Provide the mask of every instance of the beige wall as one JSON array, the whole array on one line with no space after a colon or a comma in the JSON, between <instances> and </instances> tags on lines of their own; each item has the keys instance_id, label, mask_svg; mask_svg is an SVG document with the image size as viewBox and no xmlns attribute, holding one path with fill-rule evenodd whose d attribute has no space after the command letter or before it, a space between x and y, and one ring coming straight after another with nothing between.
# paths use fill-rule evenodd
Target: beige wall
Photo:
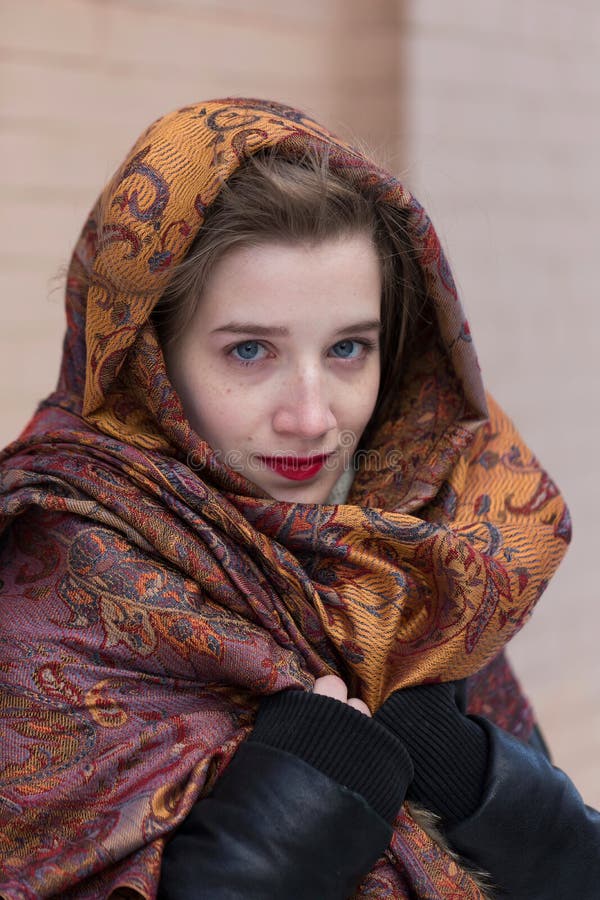
<instances>
[{"instance_id":1,"label":"beige wall","mask_svg":"<svg viewBox=\"0 0 600 900\"><path fill-rule=\"evenodd\" d=\"M410 77L406 140L407 178L432 216L446 244L468 313L487 384L510 414L568 498L574 521L574 541L568 556L530 623L514 643L513 660L535 704L558 762L571 773L588 801L600 807L600 599L598 511L600 507L600 397L598 269L600 226L600 6L592 0L452 0L415 0L409 7L409 19L402 47Z\"/></svg>"},{"instance_id":2,"label":"beige wall","mask_svg":"<svg viewBox=\"0 0 600 900\"><path fill-rule=\"evenodd\" d=\"M595 353L600 313L594 301L600 191L597 161L600 156L600 7L591 0L405 0L18 0L0 0L0 375L1 393L0 446L16 435L38 399L54 386L63 324L61 290L51 290L55 273L65 264L89 206L136 136L155 116L184 103L216 96L241 94L274 97L305 108L341 132L360 135L396 172L406 166L406 179L431 212L447 246L467 306L488 383L568 496L575 519L575 542L568 559L512 653L560 762L573 775L589 801L600 807L600 659L595 647L600 618L595 562L600 534L595 520L600 497L596 448L600 443L597 412L600 377Z\"/></svg>"}]
</instances>

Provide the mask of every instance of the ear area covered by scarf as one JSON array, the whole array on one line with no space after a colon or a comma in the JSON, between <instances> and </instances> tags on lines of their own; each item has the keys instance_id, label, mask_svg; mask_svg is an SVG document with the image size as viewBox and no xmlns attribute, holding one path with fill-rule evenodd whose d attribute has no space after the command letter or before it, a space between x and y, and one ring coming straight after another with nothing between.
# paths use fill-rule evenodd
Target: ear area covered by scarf
<instances>
[{"instance_id":1,"label":"ear area covered by scarf","mask_svg":"<svg viewBox=\"0 0 600 900\"><path fill-rule=\"evenodd\" d=\"M440 243L422 207L396 179L297 110L270 101L230 98L183 107L157 121L141 136L91 212L77 243L66 280L67 331L59 383L14 444L0 455L1 675L0 722L7 754L0 769L3 806L0 840L0 893L8 898L60 895L89 900L128 888L147 900L155 895L164 840L218 777L250 730L259 696L292 687L308 690L317 676L338 671L374 711L398 687L476 675L490 715L513 731L522 726L501 689L500 676L481 677L527 619L566 550L570 534L569 514L557 489L496 403L485 395L473 343ZM279 502L224 464L191 427L170 381L150 314L192 242L223 182L253 153L272 146L293 157L312 144L325 146L336 172L404 210L436 320L405 372L394 416L374 432L344 504L304 504ZM402 809L390 850L365 881L358 896L421 897L482 896L474 880Z\"/></svg>"}]
</instances>

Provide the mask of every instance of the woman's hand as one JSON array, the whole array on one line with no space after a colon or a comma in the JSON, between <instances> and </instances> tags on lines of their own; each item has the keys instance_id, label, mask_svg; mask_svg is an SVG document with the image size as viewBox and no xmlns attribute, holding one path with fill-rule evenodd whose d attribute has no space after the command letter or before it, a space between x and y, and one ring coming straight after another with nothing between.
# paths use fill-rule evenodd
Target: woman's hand
<instances>
[{"instance_id":1,"label":"woman's hand","mask_svg":"<svg viewBox=\"0 0 600 900\"><path fill-rule=\"evenodd\" d=\"M348 699L348 690L344 681L339 677L335 675L326 675L315 680L313 689L313 693L330 697L354 708L365 715L371 718L371 713L366 703L358 698L352 698Z\"/></svg>"}]
</instances>

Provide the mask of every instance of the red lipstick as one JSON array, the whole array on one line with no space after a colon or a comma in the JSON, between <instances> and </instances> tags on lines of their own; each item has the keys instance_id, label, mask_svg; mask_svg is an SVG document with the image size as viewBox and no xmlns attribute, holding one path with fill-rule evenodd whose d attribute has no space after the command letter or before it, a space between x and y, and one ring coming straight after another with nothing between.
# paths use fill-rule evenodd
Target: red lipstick
<instances>
[{"instance_id":1,"label":"red lipstick","mask_svg":"<svg viewBox=\"0 0 600 900\"><path fill-rule=\"evenodd\" d=\"M322 468L326 460L330 454L324 454L322 455L303 458L295 456L285 457L281 456L273 457L260 457L262 463L278 474L290 480L297 481L307 480L315 476Z\"/></svg>"}]
</instances>

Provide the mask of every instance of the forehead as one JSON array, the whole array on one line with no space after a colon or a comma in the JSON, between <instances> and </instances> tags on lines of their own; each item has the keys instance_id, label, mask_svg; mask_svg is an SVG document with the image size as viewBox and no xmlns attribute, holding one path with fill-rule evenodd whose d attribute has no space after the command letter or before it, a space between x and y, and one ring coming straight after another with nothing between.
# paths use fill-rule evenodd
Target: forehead
<instances>
[{"instance_id":1,"label":"forehead","mask_svg":"<svg viewBox=\"0 0 600 900\"><path fill-rule=\"evenodd\" d=\"M246 318L252 312L252 319L263 324L284 329L292 322L303 323L310 317L324 323L342 318L371 318L379 314L381 275L379 258L370 238L360 233L315 243L281 243L271 242L238 247L225 254L216 264L208 278L197 310L203 318Z\"/></svg>"}]
</instances>

